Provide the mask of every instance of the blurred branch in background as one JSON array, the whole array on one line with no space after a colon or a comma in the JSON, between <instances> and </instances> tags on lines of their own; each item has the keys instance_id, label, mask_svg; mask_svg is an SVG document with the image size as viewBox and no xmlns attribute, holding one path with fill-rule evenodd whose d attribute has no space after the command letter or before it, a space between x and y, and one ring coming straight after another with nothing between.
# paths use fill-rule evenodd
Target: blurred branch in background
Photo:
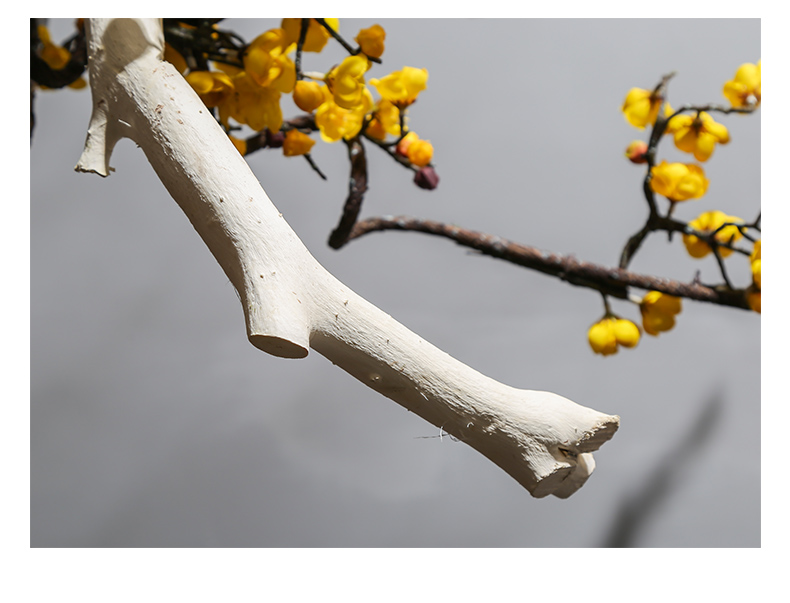
<instances>
[{"instance_id":1,"label":"blurred branch in background","mask_svg":"<svg viewBox=\"0 0 790 603\"><path fill-rule=\"evenodd\" d=\"M662 506L678 487L685 471L689 469L690 460L697 456L710 440L719 423L723 409L723 400L721 392L715 390L703 405L701 411L691 427L658 463L638 490L627 496L616 513L614 522L600 547L619 548L637 547L643 531L657 516Z\"/></svg>"}]
</instances>

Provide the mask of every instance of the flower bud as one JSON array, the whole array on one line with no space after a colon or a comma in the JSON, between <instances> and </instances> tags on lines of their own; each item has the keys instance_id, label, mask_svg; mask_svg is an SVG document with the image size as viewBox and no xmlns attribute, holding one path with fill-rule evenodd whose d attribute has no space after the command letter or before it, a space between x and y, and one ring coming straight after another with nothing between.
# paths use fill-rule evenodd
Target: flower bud
<instances>
[{"instance_id":1,"label":"flower bud","mask_svg":"<svg viewBox=\"0 0 790 603\"><path fill-rule=\"evenodd\" d=\"M282 148L283 148L283 152L286 157L302 155L309 153L315 142L310 136L297 130L290 130L286 133Z\"/></svg>"},{"instance_id":2,"label":"flower bud","mask_svg":"<svg viewBox=\"0 0 790 603\"><path fill-rule=\"evenodd\" d=\"M294 86L293 97L294 102L302 111L311 112L321 105L324 100L324 96L320 84L314 81L298 80Z\"/></svg>"},{"instance_id":3,"label":"flower bud","mask_svg":"<svg viewBox=\"0 0 790 603\"><path fill-rule=\"evenodd\" d=\"M649 146L644 141L634 140L628 146L626 150L625 155L633 164L641 164L646 163L647 159L646 154Z\"/></svg>"},{"instance_id":4,"label":"flower bud","mask_svg":"<svg viewBox=\"0 0 790 603\"><path fill-rule=\"evenodd\" d=\"M435 189L438 185L439 179L438 175L433 167L427 166L417 171L414 178L414 181L417 186L424 189L431 190Z\"/></svg>"},{"instance_id":5,"label":"flower bud","mask_svg":"<svg viewBox=\"0 0 790 603\"><path fill-rule=\"evenodd\" d=\"M355 39L359 45L363 53L369 57L376 58L380 58L384 51L384 41L386 34L384 29L380 25L376 24L366 29L361 30Z\"/></svg>"},{"instance_id":6,"label":"flower bud","mask_svg":"<svg viewBox=\"0 0 790 603\"><path fill-rule=\"evenodd\" d=\"M412 142L418 140L418 135L412 131L407 133L404 137L399 140L396 146L395 150L398 155L405 157L407 157L407 151Z\"/></svg>"},{"instance_id":7,"label":"flower bud","mask_svg":"<svg viewBox=\"0 0 790 603\"><path fill-rule=\"evenodd\" d=\"M406 152L406 156L412 164L421 167L427 166L431 161L433 154L433 148L431 142L424 140L414 140L409 146Z\"/></svg>"}]
</instances>

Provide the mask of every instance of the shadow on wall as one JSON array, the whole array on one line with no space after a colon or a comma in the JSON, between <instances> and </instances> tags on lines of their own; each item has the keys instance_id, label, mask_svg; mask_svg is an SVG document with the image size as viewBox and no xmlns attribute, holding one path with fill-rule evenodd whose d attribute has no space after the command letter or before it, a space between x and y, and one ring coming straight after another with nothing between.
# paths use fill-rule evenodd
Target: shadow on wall
<instances>
[{"instance_id":1,"label":"shadow on wall","mask_svg":"<svg viewBox=\"0 0 790 603\"><path fill-rule=\"evenodd\" d=\"M688 459L695 457L711 438L720 419L723 407L721 392L715 390L702 407L700 414L689 430L670 450L647 477L641 489L627 497L615 514L615 520L601 546L611 548L623 548L640 546L638 542L642 531L655 518L661 506L677 487L684 470L688 468Z\"/></svg>"}]
</instances>

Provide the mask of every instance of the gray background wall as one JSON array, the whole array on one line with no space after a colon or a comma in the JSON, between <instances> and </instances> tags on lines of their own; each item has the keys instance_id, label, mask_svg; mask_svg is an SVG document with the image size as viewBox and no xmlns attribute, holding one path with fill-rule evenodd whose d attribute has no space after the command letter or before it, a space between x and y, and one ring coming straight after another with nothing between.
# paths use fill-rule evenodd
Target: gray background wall
<instances>
[{"instance_id":1,"label":"gray background wall","mask_svg":"<svg viewBox=\"0 0 790 603\"><path fill-rule=\"evenodd\" d=\"M760 546L760 317L753 313L686 302L675 330L606 359L590 353L586 330L603 312L599 295L496 260L475 256L447 241L416 234L371 234L336 253L324 244L346 198L346 147L317 142L312 155L330 179L322 182L302 160L265 150L248 158L271 198L319 261L345 283L436 345L486 374L513 386L550 390L623 419L619 433L596 454L598 468L585 487L568 500L533 499L507 475L464 444L437 438L438 430L357 382L315 353L300 361L274 359L248 345L237 294L134 144L122 140L110 163L118 170L108 179L74 173L90 112L89 92L65 91L37 94L37 125L31 149L31 543L33 547L346 546L586 547L607 545L721 547ZM669 70L679 72L670 85L671 104L722 102L721 87L741 63L760 59L760 20L380 20L388 34L383 66L373 66L371 78L408 65L429 68L428 88L411 110L411 127L433 143L441 185L431 193L414 187L408 172L369 148L370 187L362 215L405 214L451 222L582 259L614 265L625 240L641 226L647 212L640 190L643 171L621 157L627 143L644 135L627 124L618 109L630 86L651 87ZM751 219L760 207L760 116L720 118L733 137L704 166L712 185L705 197L677 209L683 219L713 208ZM714 259L691 260L680 242L654 235L633 262L633 270L688 280L700 269L703 282L718 278ZM228 20L225 25L250 39L279 22ZM307 55L305 69L324 70L343 57L332 44L322 55ZM737 256L728 262L738 285L748 281L748 262ZM341 32L349 38L372 20L341 20ZM689 160L665 140L659 154L670 160ZM636 319L636 307L617 303L614 310ZM69 21L52 24L56 40L70 29Z\"/></svg>"}]
</instances>

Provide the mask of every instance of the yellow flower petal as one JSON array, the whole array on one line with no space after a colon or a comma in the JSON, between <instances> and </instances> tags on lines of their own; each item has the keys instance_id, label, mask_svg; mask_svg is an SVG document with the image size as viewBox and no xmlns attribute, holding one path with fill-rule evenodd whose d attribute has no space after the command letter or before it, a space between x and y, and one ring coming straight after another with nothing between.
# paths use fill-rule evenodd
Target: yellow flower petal
<instances>
[{"instance_id":1,"label":"yellow flower petal","mask_svg":"<svg viewBox=\"0 0 790 603\"><path fill-rule=\"evenodd\" d=\"M621 108L627 121L637 128L644 129L646 125L655 123L661 103L663 99L659 96L654 95L651 91L638 88L632 88L628 92Z\"/></svg>"},{"instance_id":2,"label":"yellow flower petal","mask_svg":"<svg viewBox=\"0 0 790 603\"><path fill-rule=\"evenodd\" d=\"M324 99L320 84L313 81L299 80L295 85L293 93L293 99L296 105L304 111L311 112L320 106Z\"/></svg>"},{"instance_id":3,"label":"yellow flower petal","mask_svg":"<svg viewBox=\"0 0 790 603\"><path fill-rule=\"evenodd\" d=\"M588 341L594 352L605 356L617 353L617 341L614 330L614 321L608 318L600 321L591 326L588 332Z\"/></svg>"},{"instance_id":4,"label":"yellow flower petal","mask_svg":"<svg viewBox=\"0 0 790 603\"><path fill-rule=\"evenodd\" d=\"M380 58L384 51L384 40L386 36L385 30L380 25L376 24L368 28L360 30L360 31L355 39L359 45L363 53L369 57Z\"/></svg>"},{"instance_id":5,"label":"yellow flower petal","mask_svg":"<svg viewBox=\"0 0 790 603\"><path fill-rule=\"evenodd\" d=\"M628 348L632 348L638 344L640 337L639 329L632 321L624 319L616 319L614 323L614 332L616 340L618 344Z\"/></svg>"},{"instance_id":6,"label":"yellow flower petal","mask_svg":"<svg viewBox=\"0 0 790 603\"><path fill-rule=\"evenodd\" d=\"M750 258L751 268L753 276L753 280L758 289L761 289L761 239L755 242Z\"/></svg>"},{"instance_id":7,"label":"yellow flower petal","mask_svg":"<svg viewBox=\"0 0 790 603\"><path fill-rule=\"evenodd\" d=\"M427 87L428 70L409 67L405 67L401 70L394 72L380 79L371 79L370 83L377 89L382 98L389 101L399 108L405 108L415 101L419 93Z\"/></svg>"},{"instance_id":8,"label":"yellow flower petal","mask_svg":"<svg viewBox=\"0 0 790 603\"><path fill-rule=\"evenodd\" d=\"M309 153L315 142L310 136L297 130L289 130L286 134L283 143L283 153L286 157L302 155Z\"/></svg>"},{"instance_id":9,"label":"yellow flower petal","mask_svg":"<svg viewBox=\"0 0 790 603\"><path fill-rule=\"evenodd\" d=\"M305 52L321 52L331 36L328 31L314 19L310 19L305 41L302 50ZM282 18L281 27L286 32L288 44L296 44L299 40L301 28L301 18ZM335 18L326 18L325 21L334 31L338 31L339 27L339 21Z\"/></svg>"}]
</instances>

